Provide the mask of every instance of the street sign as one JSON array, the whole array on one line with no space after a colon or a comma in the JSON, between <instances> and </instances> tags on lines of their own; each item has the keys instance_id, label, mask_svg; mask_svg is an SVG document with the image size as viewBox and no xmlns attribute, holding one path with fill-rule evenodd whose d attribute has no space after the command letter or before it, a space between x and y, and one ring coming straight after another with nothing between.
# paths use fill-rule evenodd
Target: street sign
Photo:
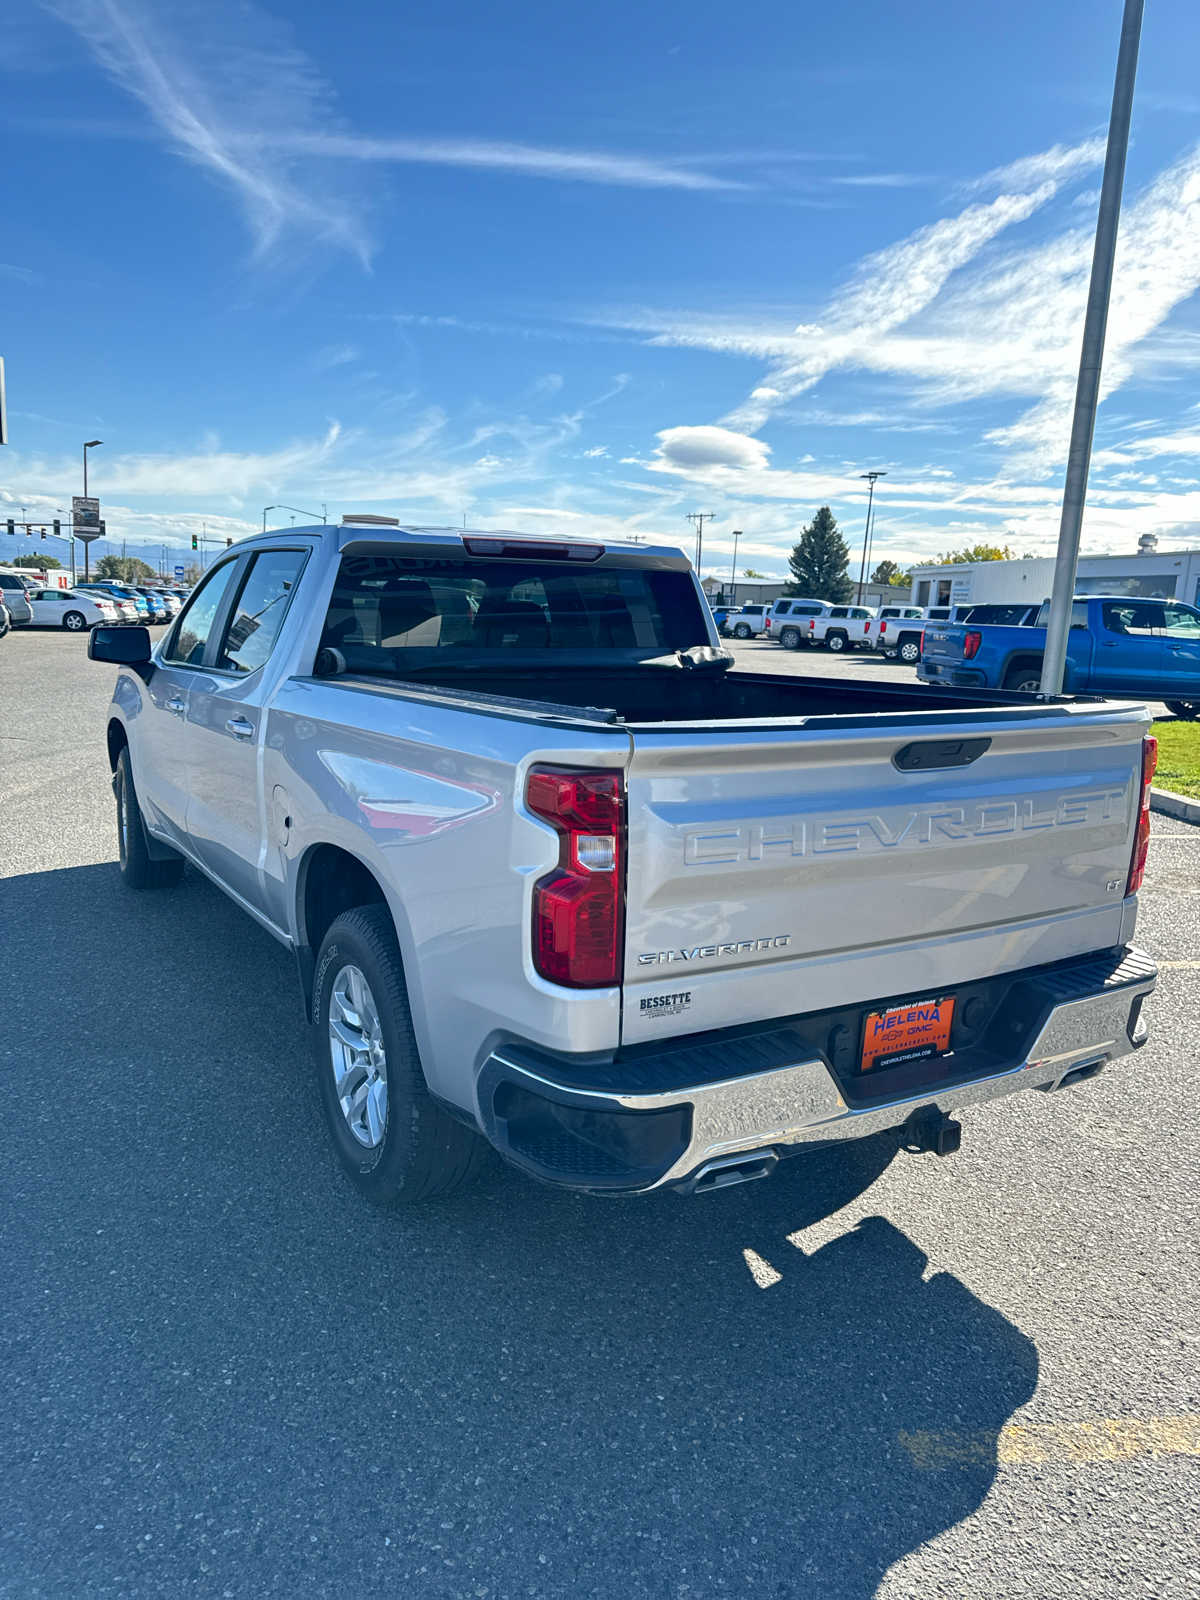
<instances>
[{"instance_id":1,"label":"street sign","mask_svg":"<svg viewBox=\"0 0 1200 1600\"><path fill-rule=\"evenodd\" d=\"M100 505L98 498L78 496L73 496L72 501L72 511L75 537L86 543L101 538Z\"/></svg>"},{"instance_id":2,"label":"street sign","mask_svg":"<svg viewBox=\"0 0 1200 1600\"><path fill-rule=\"evenodd\" d=\"M183 565L175 565L174 570L174 576L179 579L183 578L185 574L185 569Z\"/></svg>"}]
</instances>

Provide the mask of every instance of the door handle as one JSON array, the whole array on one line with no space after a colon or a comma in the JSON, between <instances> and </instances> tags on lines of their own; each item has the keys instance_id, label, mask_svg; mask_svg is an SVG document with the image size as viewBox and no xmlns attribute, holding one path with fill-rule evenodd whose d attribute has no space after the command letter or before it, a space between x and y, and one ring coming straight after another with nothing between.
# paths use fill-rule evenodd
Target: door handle
<instances>
[{"instance_id":1,"label":"door handle","mask_svg":"<svg viewBox=\"0 0 1200 1600\"><path fill-rule=\"evenodd\" d=\"M186 707L184 699L177 695L173 695L166 703L166 709L178 715L184 714Z\"/></svg>"},{"instance_id":2,"label":"door handle","mask_svg":"<svg viewBox=\"0 0 1200 1600\"><path fill-rule=\"evenodd\" d=\"M1117 648L1119 642L1115 640L1104 640L1100 642L1104 648Z\"/></svg>"},{"instance_id":3,"label":"door handle","mask_svg":"<svg viewBox=\"0 0 1200 1600\"><path fill-rule=\"evenodd\" d=\"M243 716L228 719L225 724L226 730L235 737L243 740L251 738L254 732L254 725Z\"/></svg>"}]
</instances>

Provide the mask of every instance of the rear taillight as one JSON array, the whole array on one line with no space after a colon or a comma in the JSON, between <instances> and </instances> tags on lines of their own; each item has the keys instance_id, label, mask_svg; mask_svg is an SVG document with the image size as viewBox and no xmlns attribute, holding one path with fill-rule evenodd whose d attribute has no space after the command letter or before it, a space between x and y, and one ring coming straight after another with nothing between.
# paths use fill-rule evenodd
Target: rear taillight
<instances>
[{"instance_id":1,"label":"rear taillight","mask_svg":"<svg viewBox=\"0 0 1200 1600\"><path fill-rule=\"evenodd\" d=\"M611 986L622 981L622 963L624 800L622 773L611 771L577 771L538 768L528 774L525 800L530 811L552 825L560 837L559 861L556 870L536 882L533 899L533 954L536 971L553 983L582 988Z\"/></svg>"},{"instance_id":2,"label":"rear taillight","mask_svg":"<svg viewBox=\"0 0 1200 1600\"><path fill-rule=\"evenodd\" d=\"M963 658L967 660L973 659L981 647L982 641L982 634L977 631L969 631L964 635L963 650Z\"/></svg>"},{"instance_id":3,"label":"rear taillight","mask_svg":"<svg viewBox=\"0 0 1200 1600\"><path fill-rule=\"evenodd\" d=\"M815 632L815 618L810 618L808 625L809 632Z\"/></svg>"},{"instance_id":4,"label":"rear taillight","mask_svg":"<svg viewBox=\"0 0 1200 1600\"><path fill-rule=\"evenodd\" d=\"M882 620L880 624L880 636L885 635L887 630L887 620Z\"/></svg>"},{"instance_id":5,"label":"rear taillight","mask_svg":"<svg viewBox=\"0 0 1200 1600\"><path fill-rule=\"evenodd\" d=\"M865 636L869 634L870 624L868 620L867 622L864 622L864 626L863 630Z\"/></svg>"},{"instance_id":6,"label":"rear taillight","mask_svg":"<svg viewBox=\"0 0 1200 1600\"><path fill-rule=\"evenodd\" d=\"M923 657L925 650L925 631L922 629L919 642L919 654Z\"/></svg>"},{"instance_id":7,"label":"rear taillight","mask_svg":"<svg viewBox=\"0 0 1200 1600\"><path fill-rule=\"evenodd\" d=\"M771 618L767 617L765 620L765 630L769 631L771 627Z\"/></svg>"},{"instance_id":8,"label":"rear taillight","mask_svg":"<svg viewBox=\"0 0 1200 1600\"><path fill-rule=\"evenodd\" d=\"M1138 818L1126 889L1126 895L1136 893L1140 888L1145 876L1150 838L1150 801L1152 782L1156 770L1158 754L1158 740L1152 736L1144 736L1142 750L1142 786Z\"/></svg>"}]
</instances>

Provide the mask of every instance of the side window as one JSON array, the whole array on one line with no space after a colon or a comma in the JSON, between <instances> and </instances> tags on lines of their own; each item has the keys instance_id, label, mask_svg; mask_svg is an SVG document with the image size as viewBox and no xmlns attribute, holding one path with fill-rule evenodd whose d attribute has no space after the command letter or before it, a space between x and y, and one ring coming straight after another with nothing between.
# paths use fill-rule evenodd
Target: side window
<instances>
[{"instance_id":1,"label":"side window","mask_svg":"<svg viewBox=\"0 0 1200 1600\"><path fill-rule=\"evenodd\" d=\"M831 609L828 615L833 618L845 618L848 614L848 608L843 606L838 606Z\"/></svg>"},{"instance_id":2,"label":"side window","mask_svg":"<svg viewBox=\"0 0 1200 1600\"><path fill-rule=\"evenodd\" d=\"M301 550L265 551L255 555L230 617L216 662L220 669L250 674L266 662L277 638L298 576L305 560L305 552Z\"/></svg>"},{"instance_id":3,"label":"side window","mask_svg":"<svg viewBox=\"0 0 1200 1600\"><path fill-rule=\"evenodd\" d=\"M1107 602L1102 606L1103 624L1108 631L1121 635L1148 638L1163 626L1163 608L1161 604L1133 601Z\"/></svg>"},{"instance_id":4,"label":"side window","mask_svg":"<svg viewBox=\"0 0 1200 1600\"><path fill-rule=\"evenodd\" d=\"M777 615L786 615L790 613L791 607L789 602L778 602L776 608Z\"/></svg>"},{"instance_id":5,"label":"side window","mask_svg":"<svg viewBox=\"0 0 1200 1600\"><path fill-rule=\"evenodd\" d=\"M1200 615L1189 607L1175 603L1168 603L1164 605L1165 632L1168 636L1200 643Z\"/></svg>"},{"instance_id":6,"label":"side window","mask_svg":"<svg viewBox=\"0 0 1200 1600\"><path fill-rule=\"evenodd\" d=\"M201 665L215 617L226 595L237 561L229 560L215 568L201 581L181 615L163 659L177 664Z\"/></svg>"}]
</instances>

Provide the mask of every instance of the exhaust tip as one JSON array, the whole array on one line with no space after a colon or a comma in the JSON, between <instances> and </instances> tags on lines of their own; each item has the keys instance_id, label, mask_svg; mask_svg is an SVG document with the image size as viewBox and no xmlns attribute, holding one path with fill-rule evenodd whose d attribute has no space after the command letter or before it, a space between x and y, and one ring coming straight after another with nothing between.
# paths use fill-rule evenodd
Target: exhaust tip
<instances>
[{"instance_id":1,"label":"exhaust tip","mask_svg":"<svg viewBox=\"0 0 1200 1600\"><path fill-rule=\"evenodd\" d=\"M779 1157L773 1148L712 1159L702 1164L699 1168L676 1186L678 1192L689 1196L719 1189L769 1176L778 1164Z\"/></svg>"}]
</instances>

